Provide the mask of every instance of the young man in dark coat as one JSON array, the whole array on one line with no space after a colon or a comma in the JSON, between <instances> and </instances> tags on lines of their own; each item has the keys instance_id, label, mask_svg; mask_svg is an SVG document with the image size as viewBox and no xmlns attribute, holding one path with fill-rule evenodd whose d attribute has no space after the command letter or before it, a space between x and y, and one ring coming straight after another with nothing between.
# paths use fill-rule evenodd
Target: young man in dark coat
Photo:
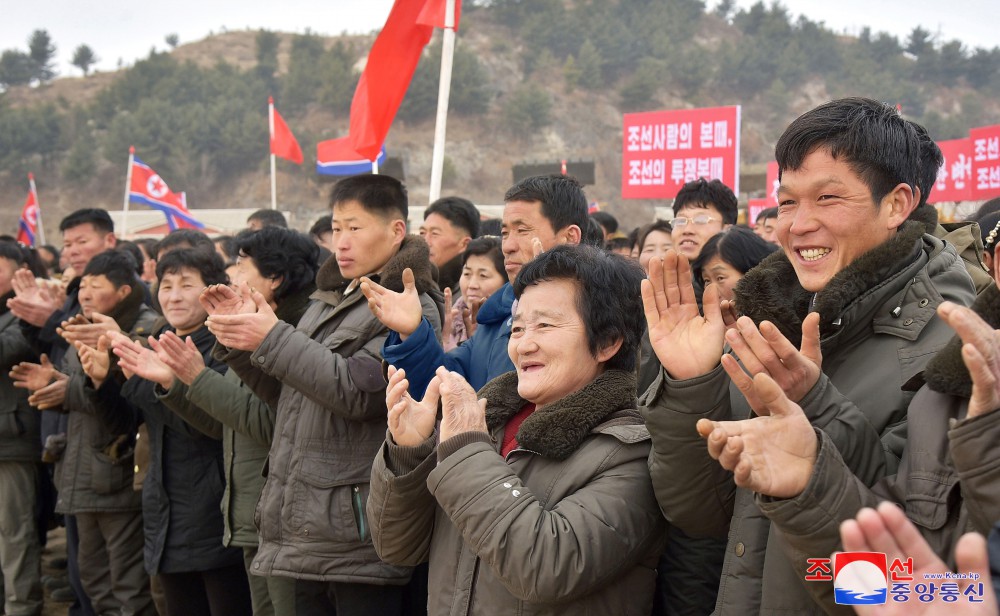
<instances>
[{"instance_id":1,"label":"young man in dark coat","mask_svg":"<svg viewBox=\"0 0 1000 616\"><path fill-rule=\"evenodd\" d=\"M347 177L334 186L331 197L334 256L321 267L311 303L295 327L279 320L258 292L251 299L239 297L229 289L219 289L210 306L209 327L230 351L224 359L265 403L277 409L265 485L256 511L261 543L250 573L295 578L299 614L340 614L399 614L402 602L402 586L410 578L410 568L383 564L373 548L365 509L372 463L386 432L385 388L380 351L388 331L371 313L359 288L361 276L378 280L385 286L402 292L404 269L412 271L423 315L440 331L440 309L430 293L441 295L434 282L425 241L406 234L407 198L403 185L390 176ZM279 391L259 385L272 378L282 382Z\"/></svg>"}]
</instances>

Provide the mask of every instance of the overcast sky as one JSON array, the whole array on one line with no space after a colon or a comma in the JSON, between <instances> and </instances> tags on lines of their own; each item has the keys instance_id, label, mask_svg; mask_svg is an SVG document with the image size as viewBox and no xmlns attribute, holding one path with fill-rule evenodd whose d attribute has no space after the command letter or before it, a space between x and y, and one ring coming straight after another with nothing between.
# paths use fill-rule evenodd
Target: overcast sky
<instances>
[{"instance_id":1,"label":"overcast sky","mask_svg":"<svg viewBox=\"0 0 1000 616\"><path fill-rule=\"evenodd\" d=\"M0 49L19 48L26 50L28 37L35 28L47 29L57 47L58 69L62 75L79 73L68 63L73 51L80 44L89 44L100 59L97 70L113 70L121 58L127 65L149 54L150 48L166 49L165 36L175 32L182 43L195 41L223 29L263 28L288 32L303 32L308 28L320 34L365 33L380 28L389 12L392 0L241 0L144 0L38 0L31 2L3 0L0 11ZM1000 19L1000 0L839 0L835 2L820 2L816 0L783 0L782 4L794 15L804 14L814 21L823 21L835 31L856 34L866 25L874 31L886 30L902 39L919 24L934 33L943 41L959 38L969 47L992 47L1000 43L995 31ZM738 6L749 7L754 1L738 0ZM707 5L714 6L717 0L708 0Z\"/></svg>"}]
</instances>

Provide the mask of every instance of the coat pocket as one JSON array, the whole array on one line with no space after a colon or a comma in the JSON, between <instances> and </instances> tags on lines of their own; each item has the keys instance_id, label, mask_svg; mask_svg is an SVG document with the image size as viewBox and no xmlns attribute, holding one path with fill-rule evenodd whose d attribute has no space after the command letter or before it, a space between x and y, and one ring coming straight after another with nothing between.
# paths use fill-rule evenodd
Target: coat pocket
<instances>
[{"instance_id":1,"label":"coat pocket","mask_svg":"<svg viewBox=\"0 0 1000 616\"><path fill-rule=\"evenodd\" d=\"M364 499L367 494L367 483L362 484L357 477L352 477L355 473L345 472L342 466L332 463L330 459L324 458L304 457L300 467L300 481L291 505L293 514L291 519L297 528L292 529L302 541L352 545L368 540L368 525L364 513Z\"/></svg>"},{"instance_id":2,"label":"coat pocket","mask_svg":"<svg viewBox=\"0 0 1000 616\"><path fill-rule=\"evenodd\" d=\"M112 494L132 487L134 471L134 451L130 450L115 459L102 451L95 451L92 463L91 486L96 494Z\"/></svg>"},{"instance_id":3,"label":"coat pocket","mask_svg":"<svg viewBox=\"0 0 1000 616\"><path fill-rule=\"evenodd\" d=\"M905 510L908 518L921 527L932 530L939 530L948 522L952 512L957 510L960 497L957 474L951 473L939 473L913 472L906 482Z\"/></svg>"}]
</instances>

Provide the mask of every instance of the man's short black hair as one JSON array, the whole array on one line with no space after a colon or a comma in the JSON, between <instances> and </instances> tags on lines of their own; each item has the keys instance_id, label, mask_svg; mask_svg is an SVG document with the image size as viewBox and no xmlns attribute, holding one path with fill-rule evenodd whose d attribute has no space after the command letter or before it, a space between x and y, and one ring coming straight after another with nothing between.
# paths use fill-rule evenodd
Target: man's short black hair
<instances>
[{"instance_id":1,"label":"man's short black hair","mask_svg":"<svg viewBox=\"0 0 1000 616\"><path fill-rule=\"evenodd\" d=\"M288 227L284 214L278 210L274 209L259 209L248 216L247 223L254 221L258 221L262 227L273 226L284 228Z\"/></svg>"},{"instance_id":2,"label":"man's short black hair","mask_svg":"<svg viewBox=\"0 0 1000 616\"><path fill-rule=\"evenodd\" d=\"M808 155L819 149L825 149L833 159L844 161L867 187L877 207L882 199L900 183L908 184L914 191L918 188L921 168L921 143L912 124L903 119L895 108L873 99L854 97L831 101L803 114L788 126L777 142L775 153L779 168L779 180L786 170L798 170Z\"/></svg>"},{"instance_id":3,"label":"man's short black hair","mask_svg":"<svg viewBox=\"0 0 1000 616\"><path fill-rule=\"evenodd\" d=\"M763 210L759 213L755 221L755 224L760 224L764 221L771 219L777 219L778 215L778 207L771 207Z\"/></svg>"},{"instance_id":4,"label":"man's short black hair","mask_svg":"<svg viewBox=\"0 0 1000 616\"><path fill-rule=\"evenodd\" d=\"M973 215L969 216L966 220L979 222L981 227L983 226L982 219L989 214L1000 211L1000 197L997 197L984 202Z\"/></svg>"},{"instance_id":5,"label":"man's short black hair","mask_svg":"<svg viewBox=\"0 0 1000 616\"><path fill-rule=\"evenodd\" d=\"M196 229L177 229L172 231L158 242L154 251L154 258L158 260L162 258L168 252L181 248L189 248L201 250L215 253L215 245L211 238L201 231Z\"/></svg>"},{"instance_id":6,"label":"man's short black hair","mask_svg":"<svg viewBox=\"0 0 1000 616\"><path fill-rule=\"evenodd\" d=\"M672 226L670 222L662 219L657 219L656 221L640 228L639 229L634 246L641 252L643 248L645 240L650 233L654 231L658 231L670 235L672 231Z\"/></svg>"},{"instance_id":7,"label":"man's short black hair","mask_svg":"<svg viewBox=\"0 0 1000 616\"><path fill-rule=\"evenodd\" d=\"M587 226L584 230L583 235L581 239L581 243L597 247L602 248L604 244L604 230L598 221L592 218L588 218L587 222Z\"/></svg>"},{"instance_id":8,"label":"man's short black hair","mask_svg":"<svg viewBox=\"0 0 1000 616\"><path fill-rule=\"evenodd\" d=\"M64 232L69 229L88 223L92 225L96 231L106 234L114 232L114 224L109 214L105 210L93 208L85 208L74 211L61 220L59 228L60 232Z\"/></svg>"},{"instance_id":9,"label":"man's short black hair","mask_svg":"<svg viewBox=\"0 0 1000 616\"><path fill-rule=\"evenodd\" d=\"M225 284L229 282L222 259L214 250L208 251L192 248L183 248L170 251L157 262L156 274L158 281L162 281L163 276L167 274L176 274L186 267L199 272L203 282L206 286L217 284Z\"/></svg>"},{"instance_id":10,"label":"man's short black hair","mask_svg":"<svg viewBox=\"0 0 1000 616\"><path fill-rule=\"evenodd\" d=\"M332 233L332 215L328 214L320 217L311 227L308 233L316 239L320 239L324 233Z\"/></svg>"},{"instance_id":11,"label":"man's short black hair","mask_svg":"<svg viewBox=\"0 0 1000 616\"><path fill-rule=\"evenodd\" d=\"M439 198L424 210L424 221L430 214L437 214L443 217L453 226L464 231L471 238L477 238L480 233L480 213L474 204L470 201L461 197L452 196Z\"/></svg>"},{"instance_id":12,"label":"man's short black hair","mask_svg":"<svg viewBox=\"0 0 1000 616\"><path fill-rule=\"evenodd\" d=\"M725 263L731 266L742 274L746 274L751 269L759 264L766 257L779 249L777 245L767 242L751 230L740 226L734 226L725 231L715 235L707 241L696 258L691 265L693 277L700 282L703 278L703 272L709 261L717 256Z\"/></svg>"},{"instance_id":13,"label":"man's short black hair","mask_svg":"<svg viewBox=\"0 0 1000 616\"><path fill-rule=\"evenodd\" d=\"M223 259L227 267L234 264L239 255L239 250L237 244L237 238L227 235L216 236L212 241L217 248L216 253L220 248L224 255ZM250 233L253 231L245 230L240 232L237 237L243 233Z\"/></svg>"},{"instance_id":14,"label":"man's short black hair","mask_svg":"<svg viewBox=\"0 0 1000 616\"><path fill-rule=\"evenodd\" d=\"M636 261L587 245L559 245L545 252L522 267L513 284L515 295L518 299L527 287L546 281L566 279L575 281L577 289L576 306L585 327L589 350L592 355L622 339L622 345L616 354L606 362L605 369L635 371L638 350L646 326L644 318L637 318L643 311L640 288L644 273Z\"/></svg>"},{"instance_id":15,"label":"man's short black hair","mask_svg":"<svg viewBox=\"0 0 1000 616\"><path fill-rule=\"evenodd\" d=\"M241 256L252 258L261 275L269 279L282 278L281 282L274 292L275 302L279 303L283 299L298 292L312 284L316 276L319 248L311 238L295 231L276 227L266 227L258 231L240 234L236 240Z\"/></svg>"},{"instance_id":16,"label":"man's short black hair","mask_svg":"<svg viewBox=\"0 0 1000 616\"><path fill-rule=\"evenodd\" d=\"M574 177L563 175L542 175L525 178L510 188L504 196L504 202L520 201L541 203L541 213L551 226L554 233L571 225L576 225L580 230L582 238L588 231L588 203L582 186Z\"/></svg>"},{"instance_id":17,"label":"man's short black hair","mask_svg":"<svg viewBox=\"0 0 1000 616\"><path fill-rule=\"evenodd\" d=\"M106 251L94 256L88 263L81 276L105 276L113 285L117 289L125 285L136 285L136 264L132 255L127 252L113 249Z\"/></svg>"},{"instance_id":18,"label":"man's short black hair","mask_svg":"<svg viewBox=\"0 0 1000 616\"><path fill-rule=\"evenodd\" d=\"M491 236L486 236L471 240L461 256L461 262L464 269L470 256L486 256L490 258L494 267L503 278L507 281L507 274L504 265L501 240L499 238Z\"/></svg>"},{"instance_id":19,"label":"man's short black hair","mask_svg":"<svg viewBox=\"0 0 1000 616\"><path fill-rule=\"evenodd\" d=\"M943 155L938 145L930 136L925 127L912 121L908 121L915 131L920 142L920 169L918 183L920 195L918 207L927 204L932 190L937 180L939 170L944 161Z\"/></svg>"},{"instance_id":20,"label":"man's short black hair","mask_svg":"<svg viewBox=\"0 0 1000 616\"><path fill-rule=\"evenodd\" d=\"M737 197L729 187L717 179L709 181L703 177L685 184L680 190L673 201L673 211L675 215L683 208L687 206L714 206L721 216L724 224L736 224L738 217Z\"/></svg>"},{"instance_id":21,"label":"man's short black hair","mask_svg":"<svg viewBox=\"0 0 1000 616\"><path fill-rule=\"evenodd\" d=\"M490 218L481 221L480 228L480 237L485 236L492 236L499 237L502 232L502 220L494 218Z\"/></svg>"},{"instance_id":22,"label":"man's short black hair","mask_svg":"<svg viewBox=\"0 0 1000 616\"><path fill-rule=\"evenodd\" d=\"M5 258L11 260L17 268L27 267L36 278L48 278L49 274L45 264L40 257L37 250L31 247L25 246L17 242L13 239L9 240L4 240L0 239L0 258Z\"/></svg>"},{"instance_id":23,"label":"man's short black hair","mask_svg":"<svg viewBox=\"0 0 1000 616\"><path fill-rule=\"evenodd\" d=\"M597 211L590 214L590 218L597 221L604 229L607 235L609 236L613 234L618 230L619 224L616 218L610 213L603 211Z\"/></svg>"},{"instance_id":24,"label":"man's short black hair","mask_svg":"<svg viewBox=\"0 0 1000 616\"><path fill-rule=\"evenodd\" d=\"M408 199L405 187L399 180L386 175L357 175L345 178L337 182L332 188L330 198L330 206L334 209L340 204L354 201L361 205L366 211L380 216L387 220L398 218L406 221L408 217Z\"/></svg>"},{"instance_id":25,"label":"man's short black hair","mask_svg":"<svg viewBox=\"0 0 1000 616\"><path fill-rule=\"evenodd\" d=\"M140 276L143 272L143 265L144 260L142 252L138 245L131 241L121 240L116 243L114 250L128 253L136 264L135 269L135 273Z\"/></svg>"}]
</instances>

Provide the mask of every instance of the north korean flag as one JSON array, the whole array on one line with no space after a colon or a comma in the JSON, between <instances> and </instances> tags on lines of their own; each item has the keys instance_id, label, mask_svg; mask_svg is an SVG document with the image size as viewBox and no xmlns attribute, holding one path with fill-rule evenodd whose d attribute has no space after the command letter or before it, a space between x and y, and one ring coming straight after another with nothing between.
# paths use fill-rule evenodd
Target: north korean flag
<instances>
[{"instance_id":1,"label":"north korean flag","mask_svg":"<svg viewBox=\"0 0 1000 616\"><path fill-rule=\"evenodd\" d=\"M36 242L38 223L39 210L38 201L34 191L30 189L19 219L19 228L17 236L17 241L27 246L35 246Z\"/></svg>"},{"instance_id":2,"label":"north korean flag","mask_svg":"<svg viewBox=\"0 0 1000 616\"><path fill-rule=\"evenodd\" d=\"M129 195L129 201L133 203L139 203L161 211L165 214L169 226L171 230L179 228L204 228L204 224L194 218L187 207L184 193L173 193L159 175L137 157L133 157L133 162Z\"/></svg>"}]
</instances>

